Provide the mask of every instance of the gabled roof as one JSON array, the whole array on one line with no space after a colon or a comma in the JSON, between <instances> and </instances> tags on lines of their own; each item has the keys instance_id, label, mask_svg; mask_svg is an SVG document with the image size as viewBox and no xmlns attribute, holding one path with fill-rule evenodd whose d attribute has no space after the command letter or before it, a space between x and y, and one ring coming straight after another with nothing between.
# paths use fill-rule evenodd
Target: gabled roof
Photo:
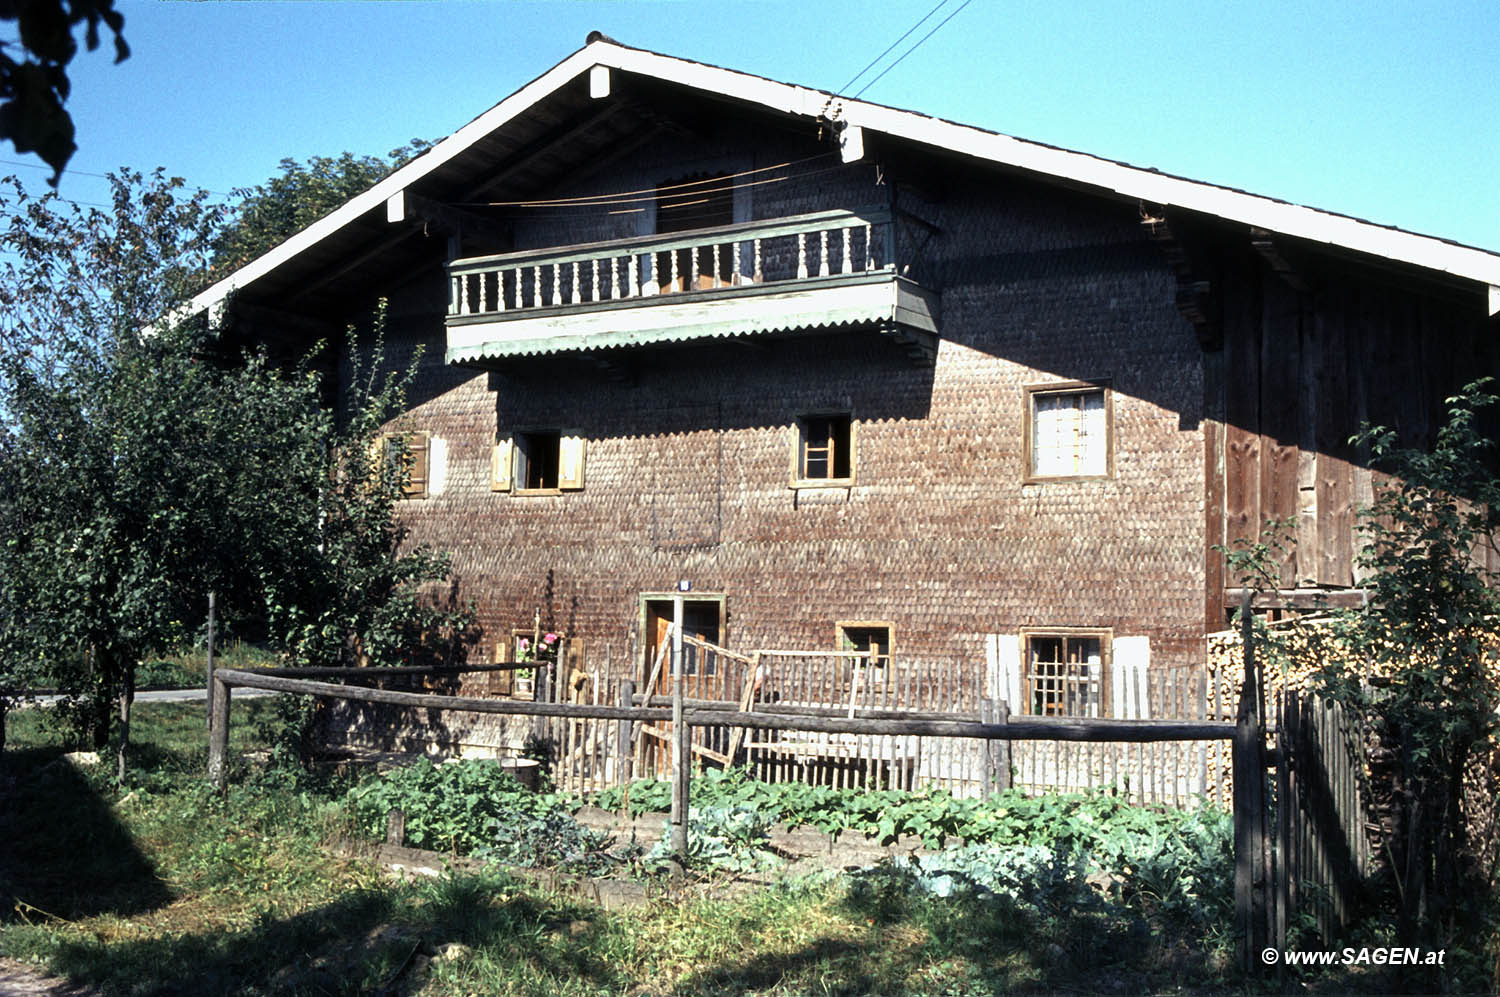
<instances>
[{"instance_id":1,"label":"gabled roof","mask_svg":"<svg viewBox=\"0 0 1500 997\"><path fill-rule=\"evenodd\" d=\"M196 296L190 304L193 312L218 306L233 291L247 286L308 254L327 253L341 232L383 208L388 198L436 176L508 128L537 128L533 115L550 97L600 78L600 67L693 89L794 118L832 121L854 145L865 130L1025 172L1036 177L1167 207L1184 209L1307 241L1449 275L1488 287L1489 314L1500 312L1500 254L1343 215L1037 143L954 122L623 45L594 32L585 46L368 190Z\"/></svg>"}]
</instances>

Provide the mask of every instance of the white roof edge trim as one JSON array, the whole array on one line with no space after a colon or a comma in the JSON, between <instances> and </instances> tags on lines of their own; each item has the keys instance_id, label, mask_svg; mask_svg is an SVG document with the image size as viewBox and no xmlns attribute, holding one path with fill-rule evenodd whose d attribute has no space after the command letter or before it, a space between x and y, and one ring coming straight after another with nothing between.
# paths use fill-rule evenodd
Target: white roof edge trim
<instances>
[{"instance_id":1,"label":"white roof edge trim","mask_svg":"<svg viewBox=\"0 0 1500 997\"><path fill-rule=\"evenodd\" d=\"M609 53L619 69L664 77L777 109L816 116L833 107L850 124L1026 170L1079 182L1131 197L1217 216L1290 236L1333 245L1452 274L1488 284L1500 284L1500 254L1327 211L1103 159L1090 154L1061 149L909 111L873 104L642 50L612 47Z\"/></svg>"},{"instance_id":2,"label":"white roof edge trim","mask_svg":"<svg viewBox=\"0 0 1500 997\"><path fill-rule=\"evenodd\" d=\"M440 141L429 150L323 217L198 294L188 303L188 313L197 313L224 300L234 289L252 282L344 226L357 217L383 204L391 196L462 152L475 142L568 83L600 61L592 57L590 50L608 43L592 42Z\"/></svg>"},{"instance_id":3,"label":"white roof edge trim","mask_svg":"<svg viewBox=\"0 0 1500 997\"><path fill-rule=\"evenodd\" d=\"M1281 233L1447 273L1493 286L1500 285L1500 254L1335 213L1158 172L907 111L869 103L741 72L598 40L577 51L363 193L194 297L187 308L193 314L224 300L228 294L276 268L467 149L470 145L598 64L711 91L787 113L816 118L835 108L836 116L849 123L1008 166L1073 181L1161 205L1175 206Z\"/></svg>"}]
</instances>

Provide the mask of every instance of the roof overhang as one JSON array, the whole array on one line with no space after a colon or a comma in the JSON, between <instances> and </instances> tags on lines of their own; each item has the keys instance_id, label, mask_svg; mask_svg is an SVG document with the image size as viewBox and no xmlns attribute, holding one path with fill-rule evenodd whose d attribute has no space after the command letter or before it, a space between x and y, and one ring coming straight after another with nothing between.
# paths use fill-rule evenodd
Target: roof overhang
<instances>
[{"instance_id":1,"label":"roof overhang","mask_svg":"<svg viewBox=\"0 0 1500 997\"><path fill-rule=\"evenodd\" d=\"M230 295L314 250L346 227L384 208L387 200L445 168L474 147L569 86L585 87L591 99L609 95L611 70L652 78L797 118L826 122L842 134L845 159L860 157L866 131L882 133L910 142L1105 194L1182 209L1409 266L1449 274L1485 288L1490 315L1500 311L1500 254L1347 216L1158 172L911 112L630 47L593 34L585 46L365 192L193 298L193 311L214 308Z\"/></svg>"}]
</instances>

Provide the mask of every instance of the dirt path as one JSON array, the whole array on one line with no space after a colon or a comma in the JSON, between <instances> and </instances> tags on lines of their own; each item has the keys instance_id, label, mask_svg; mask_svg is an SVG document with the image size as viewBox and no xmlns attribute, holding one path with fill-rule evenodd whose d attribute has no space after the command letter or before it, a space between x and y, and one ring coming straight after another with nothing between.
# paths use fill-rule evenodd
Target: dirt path
<instances>
[{"instance_id":1,"label":"dirt path","mask_svg":"<svg viewBox=\"0 0 1500 997\"><path fill-rule=\"evenodd\" d=\"M81 984L74 984L64 979L47 975L32 966L6 958L0 958L0 997L98 997L98 991Z\"/></svg>"}]
</instances>

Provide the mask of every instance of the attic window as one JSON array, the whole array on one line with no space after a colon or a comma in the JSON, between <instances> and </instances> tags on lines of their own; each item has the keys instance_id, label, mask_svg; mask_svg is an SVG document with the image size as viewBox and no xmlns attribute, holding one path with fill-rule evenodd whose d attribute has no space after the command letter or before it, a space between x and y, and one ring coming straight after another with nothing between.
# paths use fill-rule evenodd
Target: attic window
<instances>
[{"instance_id":1,"label":"attic window","mask_svg":"<svg viewBox=\"0 0 1500 997\"><path fill-rule=\"evenodd\" d=\"M854 470L853 449L854 437L852 417L849 413L820 413L798 417L796 447L794 454L794 487L809 487L852 484Z\"/></svg>"}]
</instances>

